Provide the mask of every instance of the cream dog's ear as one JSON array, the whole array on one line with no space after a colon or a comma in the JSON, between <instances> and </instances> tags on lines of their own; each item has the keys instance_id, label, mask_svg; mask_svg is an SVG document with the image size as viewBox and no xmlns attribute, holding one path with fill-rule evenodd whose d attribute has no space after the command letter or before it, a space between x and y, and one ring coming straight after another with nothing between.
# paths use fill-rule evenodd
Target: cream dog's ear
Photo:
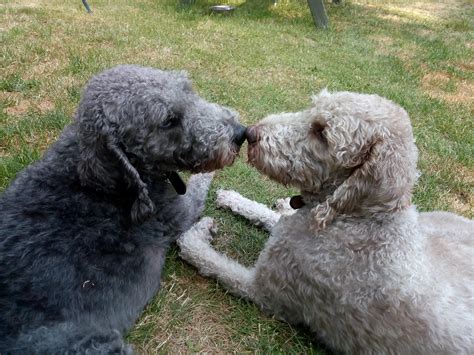
<instances>
[{"instance_id":1,"label":"cream dog's ear","mask_svg":"<svg viewBox=\"0 0 474 355\"><path fill-rule=\"evenodd\" d=\"M311 210L314 220L314 229L319 230L324 229L339 214L353 215L367 215L371 213L395 211L410 206L412 193L411 189L416 178L415 170L410 161L405 155L413 153L403 149L386 132L375 135L371 142L363 146L357 157L351 157L350 164L359 164L354 166L352 174L323 202Z\"/></svg>"},{"instance_id":2,"label":"cream dog's ear","mask_svg":"<svg viewBox=\"0 0 474 355\"><path fill-rule=\"evenodd\" d=\"M380 144L376 141L363 148L359 157L359 165L356 165L351 175L323 202L312 209L311 211L314 217L314 226L317 231L323 229L339 214L349 212L355 204L357 204L370 190L369 176L373 173L373 167L377 159L377 145Z\"/></svg>"}]
</instances>

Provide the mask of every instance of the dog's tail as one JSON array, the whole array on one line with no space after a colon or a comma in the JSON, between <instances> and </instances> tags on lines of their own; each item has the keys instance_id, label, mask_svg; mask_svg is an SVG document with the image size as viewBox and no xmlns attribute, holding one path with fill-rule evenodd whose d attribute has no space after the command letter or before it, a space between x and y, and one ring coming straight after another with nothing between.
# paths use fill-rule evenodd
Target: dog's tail
<instances>
[{"instance_id":1,"label":"dog's tail","mask_svg":"<svg viewBox=\"0 0 474 355\"><path fill-rule=\"evenodd\" d=\"M21 334L14 339L8 340L0 347L0 354L46 354L50 355L61 354L113 354L128 355L133 354L133 350L131 346L124 343L121 332L114 330L97 329L93 330L89 327L83 328L73 323L66 322L50 326L43 326Z\"/></svg>"}]
</instances>

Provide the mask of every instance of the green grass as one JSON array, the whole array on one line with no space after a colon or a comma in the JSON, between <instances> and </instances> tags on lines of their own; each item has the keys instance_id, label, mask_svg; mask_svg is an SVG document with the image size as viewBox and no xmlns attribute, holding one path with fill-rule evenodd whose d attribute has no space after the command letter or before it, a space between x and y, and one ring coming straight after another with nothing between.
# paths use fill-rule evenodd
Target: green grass
<instances>
[{"instance_id":1,"label":"green grass","mask_svg":"<svg viewBox=\"0 0 474 355\"><path fill-rule=\"evenodd\" d=\"M340 5L326 4L331 26L328 31L315 30L305 0L280 0L276 6L266 0L226 1L240 6L232 16L211 15L207 10L214 1L196 0L192 6L179 6L179 0L91 1L94 14L87 15L80 2L8 0L0 6L0 37L2 45L0 64L0 188L5 188L19 170L36 160L70 120L79 101L82 87L91 75L105 68L122 63L134 63L169 69L183 69L189 72L199 93L207 99L237 108L245 125L253 123L272 112L299 110L309 105L311 94L323 88L376 93L400 103L410 113L420 153L420 180L415 192L415 202L421 210L444 209L473 218L474 136L474 62L474 9L471 1L352 0ZM177 257L176 249L169 253L162 289L129 335L129 340L142 352L198 352L321 353L323 348L312 342L307 330L293 328L264 315L251 304L231 297L213 281L203 279ZM220 229L215 246L248 266L254 262L267 237L265 233L225 211L216 210L213 204L216 188L232 188L249 197L270 205L292 192L261 176L241 159L233 166L218 173L213 184L206 213L217 219Z\"/></svg>"}]
</instances>

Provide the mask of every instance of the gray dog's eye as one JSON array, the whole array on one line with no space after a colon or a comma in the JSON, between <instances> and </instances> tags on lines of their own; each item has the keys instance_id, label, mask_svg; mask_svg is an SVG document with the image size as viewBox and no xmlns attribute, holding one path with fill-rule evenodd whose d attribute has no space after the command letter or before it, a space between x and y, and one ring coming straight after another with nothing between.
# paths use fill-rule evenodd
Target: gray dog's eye
<instances>
[{"instance_id":1,"label":"gray dog's eye","mask_svg":"<svg viewBox=\"0 0 474 355\"><path fill-rule=\"evenodd\" d=\"M158 126L162 129L167 129L172 128L178 125L180 121L180 116L174 113L172 113Z\"/></svg>"}]
</instances>

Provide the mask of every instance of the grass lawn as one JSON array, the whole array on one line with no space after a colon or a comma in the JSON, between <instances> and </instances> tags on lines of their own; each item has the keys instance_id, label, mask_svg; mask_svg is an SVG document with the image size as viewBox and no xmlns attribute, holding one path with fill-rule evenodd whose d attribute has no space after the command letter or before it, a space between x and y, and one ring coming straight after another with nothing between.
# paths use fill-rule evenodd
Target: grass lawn
<instances>
[{"instance_id":1,"label":"grass lawn","mask_svg":"<svg viewBox=\"0 0 474 355\"><path fill-rule=\"evenodd\" d=\"M0 66L0 190L5 188L18 171L38 158L71 119L80 97L81 89L92 74L119 63L134 63L168 69L184 69L189 72L199 93L207 99L236 108L240 112L243 123L250 124L273 112L299 110L309 105L311 94L323 88L381 94L401 104L410 113L420 153L419 167L422 173L415 194L415 202L421 210L442 209L473 217L474 159L474 4L468 0L420 1L347 0L341 5L326 4L331 24L328 31L315 30L305 0L280 0L274 7L271 0L231 0L222 2L239 6L232 16L210 15L206 10L215 1L197 0L189 7L179 6L179 0L89 0L94 14L86 13L80 1L44 0L5 0L0 6L1 61ZM151 354L158 352L180 353L192 352L325 353L306 330L293 328L264 315L253 305L230 296L216 282L200 278L193 268L182 262L174 249L169 252L162 290L151 303L128 337L138 351ZM246 165L244 155L234 166L217 173L205 213L217 219L221 231L215 241L216 247L249 266L255 260L267 237L263 232L225 211L214 209L214 202L216 188L232 188L246 196L271 205L278 198L287 196L293 192L271 182Z\"/></svg>"}]
</instances>

